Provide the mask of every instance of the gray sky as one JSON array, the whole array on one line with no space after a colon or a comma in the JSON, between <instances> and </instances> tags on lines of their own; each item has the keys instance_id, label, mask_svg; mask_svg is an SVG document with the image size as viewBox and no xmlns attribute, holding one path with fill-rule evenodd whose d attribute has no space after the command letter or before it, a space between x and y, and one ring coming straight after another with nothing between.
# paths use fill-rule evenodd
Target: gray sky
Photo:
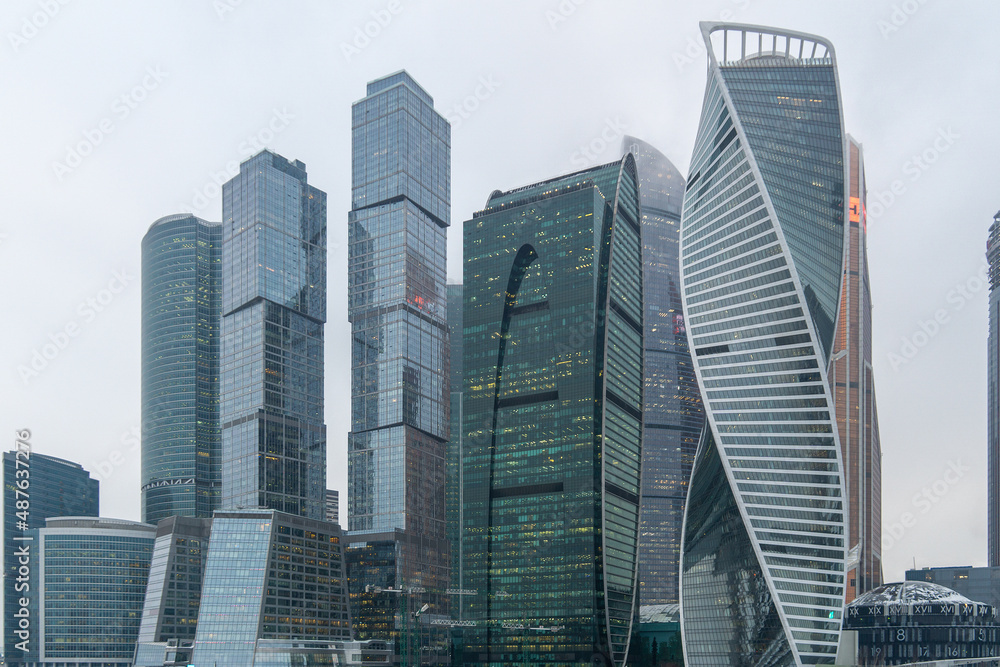
<instances>
[{"instance_id":1,"label":"gray sky","mask_svg":"<svg viewBox=\"0 0 1000 667\"><path fill-rule=\"evenodd\" d=\"M238 163L263 146L306 163L310 181L329 195L329 321L326 329L329 486L340 490L346 519L346 437L349 421L349 330L346 319L346 232L350 190L350 104L364 95L367 81L405 67L453 122L449 277L461 278L461 226L495 189L516 187L615 158L624 132L658 146L686 175L705 84L706 60L696 22L720 19L784 27L824 35L836 45L847 130L864 144L871 213L869 245L875 316L873 342L883 450L884 555L887 580L901 579L905 567L986 564L986 285L980 280L987 228L1000 205L996 111L1000 106L1000 56L993 45L1000 4L967 0L888 0L825 2L778 0L647 1L621 0L280 2L260 0L103 1L5 0L0 10L1 158L4 215L0 219L0 350L0 431L13 448L15 428L31 428L34 450L79 461L101 479L102 515L139 519L139 388L140 240L154 219L187 210L214 221L222 216L217 187ZM65 343L34 375L18 373L53 339Z\"/></svg>"}]
</instances>

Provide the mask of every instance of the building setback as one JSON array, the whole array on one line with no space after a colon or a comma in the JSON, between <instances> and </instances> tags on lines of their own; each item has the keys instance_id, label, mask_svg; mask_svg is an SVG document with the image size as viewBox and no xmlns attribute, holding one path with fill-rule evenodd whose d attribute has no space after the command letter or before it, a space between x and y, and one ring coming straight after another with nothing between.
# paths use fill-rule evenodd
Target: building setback
<instances>
[{"instance_id":1,"label":"building setback","mask_svg":"<svg viewBox=\"0 0 1000 667\"><path fill-rule=\"evenodd\" d=\"M141 504L143 521L154 524L169 516L209 517L218 504L221 487L219 403L222 237L222 226L190 215L171 215L155 221L142 240L142 412L141 425L142 441Z\"/></svg>"},{"instance_id":2,"label":"building setback","mask_svg":"<svg viewBox=\"0 0 1000 667\"><path fill-rule=\"evenodd\" d=\"M434 108L433 99L404 70L368 83L366 96L352 106L352 208L349 214L348 313L352 331L352 415L348 446L348 479L349 572L357 638L399 639L395 597L372 589L421 589L420 597L409 600L417 608L430 604L430 614L448 615L448 547L445 529L445 449L448 436L448 404L446 296L446 230L450 223L450 125Z\"/></svg>"},{"instance_id":3,"label":"building setback","mask_svg":"<svg viewBox=\"0 0 1000 667\"><path fill-rule=\"evenodd\" d=\"M849 170L848 224L839 319L828 374L833 395L844 468L844 481L847 495L846 514L848 559L846 577L846 602L882 584L881 542L881 453L872 362L872 308L868 264L864 167L862 146L848 135Z\"/></svg>"},{"instance_id":4,"label":"building setback","mask_svg":"<svg viewBox=\"0 0 1000 667\"><path fill-rule=\"evenodd\" d=\"M323 329L326 318L326 194L308 184L305 165L264 150L240 164L240 173L223 185L221 420L222 436L222 509L264 507L321 520L325 516L326 464L326 427L324 423L324 378Z\"/></svg>"},{"instance_id":5,"label":"building setback","mask_svg":"<svg viewBox=\"0 0 1000 667\"><path fill-rule=\"evenodd\" d=\"M680 289L679 262L679 226L685 181L671 162L653 146L627 135L623 140L623 153L631 152L635 158L639 184L643 233L644 367L645 384L643 416L644 426L639 553L639 595L642 606L678 603L680 546L684 505L695 452L704 422L704 413L688 346Z\"/></svg>"},{"instance_id":6,"label":"building setback","mask_svg":"<svg viewBox=\"0 0 1000 667\"><path fill-rule=\"evenodd\" d=\"M634 159L630 154L620 161L506 192L494 191L483 210L464 223L463 548L465 588L475 592L466 602L465 618L477 625L465 629L461 664L624 664L635 604L643 395L643 278L639 202Z\"/></svg>"},{"instance_id":7,"label":"building setback","mask_svg":"<svg viewBox=\"0 0 1000 667\"><path fill-rule=\"evenodd\" d=\"M16 647L23 639L13 633L20 626L15 615L22 606L18 603L24 596L25 590L16 591L20 556L15 553L27 547L29 552L38 552L34 542L17 539L29 536L29 531L44 527L46 519L64 516L99 516L99 481L90 477L80 464L37 453L28 454L26 450L5 452L3 456L4 500L4 596L5 660L7 665L21 665L29 655ZM29 635L35 640L28 642L33 648L37 646L38 632L33 630ZM24 495L18 495L18 481L29 480L26 488L20 489Z\"/></svg>"},{"instance_id":8,"label":"building setback","mask_svg":"<svg viewBox=\"0 0 1000 667\"><path fill-rule=\"evenodd\" d=\"M707 422L697 453L686 506L682 549L681 616L685 663L690 667L725 664L772 665L832 664L838 647L844 596L845 534L842 458L827 370L835 337L843 271L847 159L835 55L831 43L814 35L750 25L701 23L709 59L708 82L684 200L680 254L684 310Z\"/></svg>"}]
</instances>

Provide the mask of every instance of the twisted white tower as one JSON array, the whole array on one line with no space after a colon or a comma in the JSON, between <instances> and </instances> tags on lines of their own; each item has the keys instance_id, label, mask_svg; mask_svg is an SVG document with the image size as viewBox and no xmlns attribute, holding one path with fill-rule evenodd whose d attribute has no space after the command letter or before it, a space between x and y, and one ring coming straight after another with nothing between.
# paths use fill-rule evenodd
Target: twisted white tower
<instances>
[{"instance_id":1,"label":"twisted white tower","mask_svg":"<svg viewBox=\"0 0 1000 667\"><path fill-rule=\"evenodd\" d=\"M709 78L683 206L680 241L682 289L688 337L707 418L690 481L682 546L681 598L685 659L688 666L833 664L837 649L843 604L845 543L842 464L827 370L840 301L845 231L845 138L834 50L822 37L758 26L702 23L709 58Z\"/></svg>"}]
</instances>

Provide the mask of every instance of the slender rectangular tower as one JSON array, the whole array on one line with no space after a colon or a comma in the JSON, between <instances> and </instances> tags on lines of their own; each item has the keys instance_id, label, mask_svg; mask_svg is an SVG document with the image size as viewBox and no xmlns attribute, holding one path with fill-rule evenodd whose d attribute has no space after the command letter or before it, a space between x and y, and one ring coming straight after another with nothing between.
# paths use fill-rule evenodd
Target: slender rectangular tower
<instances>
[{"instance_id":1,"label":"slender rectangular tower","mask_svg":"<svg viewBox=\"0 0 1000 667\"><path fill-rule=\"evenodd\" d=\"M221 394L223 509L264 507L316 519L325 518L326 427L324 423L323 328L326 318L326 194L307 183L305 165L264 150L241 164L240 173L223 186L223 273Z\"/></svg>"},{"instance_id":2,"label":"slender rectangular tower","mask_svg":"<svg viewBox=\"0 0 1000 667\"><path fill-rule=\"evenodd\" d=\"M881 551L881 455L873 373L871 344L872 308L867 257L865 187L862 146L848 135L849 170L848 230L845 239L845 261L839 318L829 370L829 380L833 394L844 467L844 476L847 498L847 523L848 548L845 596L847 603L882 584Z\"/></svg>"},{"instance_id":3,"label":"slender rectangular tower","mask_svg":"<svg viewBox=\"0 0 1000 667\"><path fill-rule=\"evenodd\" d=\"M349 318L352 328L352 413L348 465L349 576L358 638L382 638L395 617L396 603L383 593L364 594L364 586L425 589L427 597L417 605L430 604L429 614L447 614L448 548L445 531L445 455L449 415L446 302L446 236L450 215L450 125L434 108L432 98L404 70L369 83L366 96L352 107L352 209L349 214ZM379 552L377 568L370 557Z\"/></svg>"},{"instance_id":4,"label":"slender rectangular tower","mask_svg":"<svg viewBox=\"0 0 1000 667\"><path fill-rule=\"evenodd\" d=\"M997 212L989 229L986 254L989 268L989 310L988 365L988 501L988 563L990 567L1000 566L1000 212Z\"/></svg>"}]
</instances>

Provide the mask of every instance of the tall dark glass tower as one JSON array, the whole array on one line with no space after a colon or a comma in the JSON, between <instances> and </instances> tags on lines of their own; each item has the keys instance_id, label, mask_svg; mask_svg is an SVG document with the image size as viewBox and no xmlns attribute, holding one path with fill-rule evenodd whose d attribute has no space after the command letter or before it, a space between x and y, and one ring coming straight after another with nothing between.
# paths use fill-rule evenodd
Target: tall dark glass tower
<instances>
[{"instance_id":1,"label":"tall dark glass tower","mask_svg":"<svg viewBox=\"0 0 1000 667\"><path fill-rule=\"evenodd\" d=\"M642 224L644 287L644 426L639 553L639 598L641 604L676 604L679 600L679 563L683 512L692 465L704 419L700 396L688 346L680 288L679 263L679 226L685 181L671 162L653 146L627 135L623 140L623 153L631 152L635 158L639 184Z\"/></svg>"},{"instance_id":2,"label":"tall dark glass tower","mask_svg":"<svg viewBox=\"0 0 1000 667\"><path fill-rule=\"evenodd\" d=\"M365 549L368 556L356 558L361 551L347 554L355 625L359 639L383 638L397 611L396 601L386 594L363 595L365 583L381 588L419 588L425 590L431 614L447 614L448 548L445 530L445 455L449 414L446 303L446 233L450 218L450 125L434 108L432 98L404 70L369 83L366 96L352 106L352 209L349 214L349 318L352 328L352 412L348 465L349 542L353 549Z\"/></svg>"},{"instance_id":3,"label":"tall dark glass tower","mask_svg":"<svg viewBox=\"0 0 1000 667\"><path fill-rule=\"evenodd\" d=\"M827 370L834 343L842 286L847 191L845 143L836 61L832 46L821 37L758 26L702 23L709 59L708 83L683 206L680 247L682 288L688 333L707 418L690 481L682 547L681 604L685 662L688 666L833 664L838 646L844 597L845 533L842 457Z\"/></svg>"},{"instance_id":4,"label":"tall dark glass tower","mask_svg":"<svg viewBox=\"0 0 1000 667\"><path fill-rule=\"evenodd\" d=\"M988 368L988 564L992 567L1000 566L1000 211L995 216L989 231L987 246L987 259L989 267L989 309Z\"/></svg>"},{"instance_id":5,"label":"tall dark glass tower","mask_svg":"<svg viewBox=\"0 0 1000 667\"><path fill-rule=\"evenodd\" d=\"M839 318L828 375L835 402L835 410L844 466L846 497L848 548L845 601L849 603L859 596L882 585L881 540L881 453L872 361L872 307L867 249L866 194L862 146L848 135L849 170L848 230L845 240L845 261Z\"/></svg>"},{"instance_id":6,"label":"tall dark glass tower","mask_svg":"<svg viewBox=\"0 0 1000 667\"><path fill-rule=\"evenodd\" d=\"M221 401L223 490L220 509L264 507L316 519L325 517L326 428L324 422L323 328L326 318L326 194L308 184L305 165L264 150L241 164L240 173L223 186L223 267Z\"/></svg>"},{"instance_id":7,"label":"tall dark glass tower","mask_svg":"<svg viewBox=\"0 0 1000 667\"><path fill-rule=\"evenodd\" d=\"M45 519L66 516L99 516L99 481L90 477L89 473L76 463L32 452L28 458L13 451L3 453L4 507L4 639L6 665L22 664L28 656L14 647L20 641L12 632L19 626L14 615L19 609L18 601L25 591L16 592L19 565L15 550L26 544L37 557L36 539L26 542L15 539L28 536L28 530L45 527ZM18 509L17 502L25 497L17 495L17 480L29 479L27 510ZM18 511L27 511L27 521L19 526ZM37 652L38 633L31 633L33 650Z\"/></svg>"},{"instance_id":8,"label":"tall dark glass tower","mask_svg":"<svg viewBox=\"0 0 1000 667\"><path fill-rule=\"evenodd\" d=\"M448 443L446 461L446 503L448 539L450 547L450 581L452 589L464 589L464 571L461 546L464 533L463 513L462 462L463 452L462 421L463 347L463 284L447 284L447 318L449 338L450 435ZM452 614L457 619L463 619L464 597L460 595L452 600Z\"/></svg>"},{"instance_id":9,"label":"tall dark glass tower","mask_svg":"<svg viewBox=\"0 0 1000 667\"><path fill-rule=\"evenodd\" d=\"M219 400L222 238L222 226L188 215L175 215L162 218L151 225L142 242L142 521L154 524L167 516L209 517L218 504L221 488Z\"/></svg>"},{"instance_id":10,"label":"tall dark glass tower","mask_svg":"<svg viewBox=\"0 0 1000 667\"><path fill-rule=\"evenodd\" d=\"M478 624L466 630L461 664L623 665L627 650L635 602L643 403L643 282L641 228L635 161L630 154L617 162L490 196L486 208L464 223L464 241L463 554L465 587L477 593L469 598L466 618Z\"/></svg>"}]
</instances>

